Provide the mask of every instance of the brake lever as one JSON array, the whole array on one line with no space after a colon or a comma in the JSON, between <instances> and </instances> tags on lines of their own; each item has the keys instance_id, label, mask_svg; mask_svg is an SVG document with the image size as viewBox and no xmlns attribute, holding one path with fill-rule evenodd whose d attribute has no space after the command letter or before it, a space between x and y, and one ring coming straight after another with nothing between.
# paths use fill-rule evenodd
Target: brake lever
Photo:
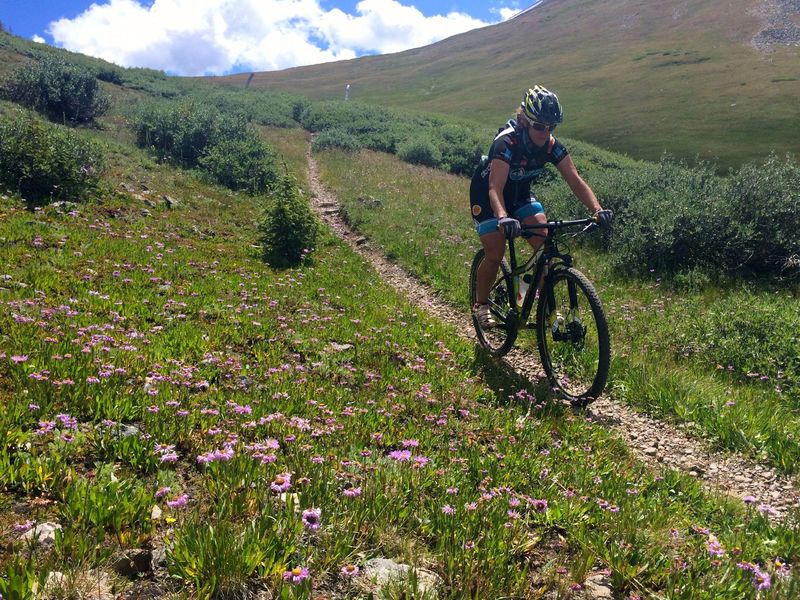
<instances>
[{"instance_id":1,"label":"brake lever","mask_svg":"<svg viewBox=\"0 0 800 600\"><path fill-rule=\"evenodd\" d=\"M588 224L588 225L578 232L569 237L572 239L580 235L593 228L598 227L597 223L592 222Z\"/></svg>"}]
</instances>

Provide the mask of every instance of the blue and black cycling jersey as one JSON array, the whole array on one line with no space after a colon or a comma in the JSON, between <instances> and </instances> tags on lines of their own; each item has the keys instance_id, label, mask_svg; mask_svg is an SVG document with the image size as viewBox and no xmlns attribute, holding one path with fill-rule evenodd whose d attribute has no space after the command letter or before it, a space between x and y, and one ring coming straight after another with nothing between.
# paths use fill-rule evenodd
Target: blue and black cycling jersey
<instances>
[{"instance_id":1,"label":"blue and black cycling jersey","mask_svg":"<svg viewBox=\"0 0 800 600\"><path fill-rule=\"evenodd\" d=\"M551 135L549 142L542 146L536 146L529 138L526 127L518 125L513 119L508 121L506 127L500 129L491 146L488 155L478 166L473 175L470 188L470 198L473 205L484 199L488 206L489 178L492 160L499 159L509 164L509 174L503 190L503 198L510 213L514 207L531 201L531 185L544 171L548 163L558 165L568 154L567 148Z\"/></svg>"}]
</instances>

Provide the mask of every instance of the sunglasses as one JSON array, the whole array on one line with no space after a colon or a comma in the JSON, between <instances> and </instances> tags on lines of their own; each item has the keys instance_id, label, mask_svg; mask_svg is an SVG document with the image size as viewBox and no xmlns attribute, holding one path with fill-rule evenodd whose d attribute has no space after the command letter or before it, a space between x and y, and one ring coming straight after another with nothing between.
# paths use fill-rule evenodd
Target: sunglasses
<instances>
[{"instance_id":1,"label":"sunglasses","mask_svg":"<svg viewBox=\"0 0 800 600\"><path fill-rule=\"evenodd\" d=\"M529 126L533 128L534 130L539 131L548 131L552 132L556 128L556 124L549 125L533 121L529 121Z\"/></svg>"}]
</instances>

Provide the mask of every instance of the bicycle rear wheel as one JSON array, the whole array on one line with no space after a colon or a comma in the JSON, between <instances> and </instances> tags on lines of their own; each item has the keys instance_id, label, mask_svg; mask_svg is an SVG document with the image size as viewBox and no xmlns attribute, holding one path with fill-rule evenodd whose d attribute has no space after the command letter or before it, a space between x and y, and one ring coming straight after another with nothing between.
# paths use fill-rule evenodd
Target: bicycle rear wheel
<instances>
[{"instance_id":1,"label":"bicycle rear wheel","mask_svg":"<svg viewBox=\"0 0 800 600\"><path fill-rule=\"evenodd\" d=\"M478 340L480 345L494 356L503 356L512 348L518 334L518 324L517 313L511 309L509 294L513 292L511 272L507 262L503 259L495 281L490 288L489 299L490 312L496 324L494 327L483 329L475 316L472 317ZM480 249L476 254L472 264L470 275L470 305L474 306L477 300L477 272L485 257L484 249Z\"/></svg>"},{"instance_id":2,"label":"bicycle rear wheel","mask_svg":"<svg viewBox=\"0 0 800 600\"><path fill-rule=\"evenodd\" d=\"M585 406L598 397L605 388L610 364L610 343L607 322L600 300L592 285L582 273L572 268L558 268L548 278L538 303L536 320L537 338L542 365L554 391L574 405Z\"/></svg>"}]
</instances>

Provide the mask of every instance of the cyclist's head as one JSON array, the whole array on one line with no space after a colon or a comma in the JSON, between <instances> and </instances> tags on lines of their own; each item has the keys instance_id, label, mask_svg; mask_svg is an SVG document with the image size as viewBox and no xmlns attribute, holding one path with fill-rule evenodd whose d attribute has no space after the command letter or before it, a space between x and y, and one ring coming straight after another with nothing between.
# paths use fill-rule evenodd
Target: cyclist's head
<instances>
[{"instance_id":1,"label":"cyclist's head","mask_svg":"<svg viewBox=\"0 0 800 600\"><path fill-rule=\"evenodd\" d=\"M556 94L539 85L535 85L534 87L527 90L521 103L522 114L531 122L549 126L552 128L563 121L563 110Z\"/></svg>"}]
</instances>

